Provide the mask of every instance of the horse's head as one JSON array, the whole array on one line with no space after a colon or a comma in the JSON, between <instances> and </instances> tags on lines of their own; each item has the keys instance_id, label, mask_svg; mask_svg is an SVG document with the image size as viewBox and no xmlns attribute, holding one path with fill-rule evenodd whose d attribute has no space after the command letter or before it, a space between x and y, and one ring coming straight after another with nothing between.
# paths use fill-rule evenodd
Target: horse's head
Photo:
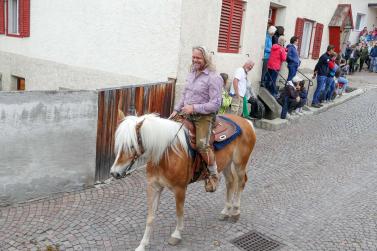
<instances>
[{"instance_id":1,"label":"horse's head","mask_svg":"<svg viewBox=\"0 0 377 251\"><path fill-rule=\"evenodd\" d=\"M131 116L125 117L122 111L118 110L118 127L116 131L115 138L115 151L116 157L114 162L111 168L110 173L114 178L120 178L124 176L132 168L135 163L143 153L144 151L140 141L140 135L139 131L143 121L138 121L136 116Z\"/></svg>"},{"instance_id":2,"label":"horse's head","mask_svg":"<svg viewBox=\"0 0 377 251\"><path fill-rule=\"evenodd\" d=\"M110 170L110 174L115 178L118 179L124 176L133 166L137 159L138 159L139 155L135 149L131 147L130 151L125 151L127 150L122 149L119 151L113 164Z\"/></svg>"}]
</instances>

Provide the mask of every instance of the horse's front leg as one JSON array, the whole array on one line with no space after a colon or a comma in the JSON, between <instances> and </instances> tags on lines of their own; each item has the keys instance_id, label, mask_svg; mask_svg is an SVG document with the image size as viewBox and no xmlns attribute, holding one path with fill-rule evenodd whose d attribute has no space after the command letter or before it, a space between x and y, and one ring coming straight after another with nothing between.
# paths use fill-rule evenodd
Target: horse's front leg
<instances>
[{"instance_id":1,"label":"horse's front leg","mask_svg":"<svg viewBox=\"0 0 377 251\"><path fill-rule=\"evenodd\" d=\"M140 244L136 249L136 251L143 251L145 250L145 246L149 244L150 235L152 230L152 226L159 203L160 199L160 196L163 189L159 184L153 183L149 184L148 182L147 189L147 198L148 210L146 226L144 234Z\"/></svg>"},{"instance_id":2,"label":"horse's front leg","mask_svg":"<svg viewBox=\"0 0 377 251\"><path fill-rule=\"evenodd\" d=\"M175 230L172 234L168 242L169 244L174 246L180 243L182 238L181 237L181 231L183 230L184 224L183 220L184 210L184 204L186 191L186 187L182 188L183 187L177 187L179 188L174 188L173 193L174 191L176 203L176 207L177 225Z\"/></svg>"},{"instance_id":3,"label":"horse's front leg","mask_svg":"<svg viewBox=\"0 0 377 251\"><path fill-rule=\"evenodd\" d=\"M232 201L234 193L235 185L235 179L232 173L231 169L231 165L230 165L223 170L223 174L225 178L226 184L226 189L225 206L221 213L219 217L219 220L225 221L223 220L228 220L231 215L232 205Z\"/></svg>"}]
</instances>

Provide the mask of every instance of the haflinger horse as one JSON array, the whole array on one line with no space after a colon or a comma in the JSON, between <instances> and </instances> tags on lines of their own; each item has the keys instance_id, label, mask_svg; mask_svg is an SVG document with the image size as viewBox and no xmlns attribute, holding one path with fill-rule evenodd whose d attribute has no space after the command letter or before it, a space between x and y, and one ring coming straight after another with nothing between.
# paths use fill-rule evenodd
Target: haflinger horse
<instances>
[{"instance_id":1,"label":"haflinger horse","mask_svg":"<svg viewBox=\"0 0 377 251\"><path fill-rule=\"evenodd\" d=\"M152 226L159 203L161 193L165 186L175 194L177 223L176 228L168 242L171 245L177 245L181 240L181 232L184 226L183 221L185 196L188 185L192 179L193 158L190 154L186 134L186 130L181 123L162 118L155 114L149 114L141 116L125 116L120 110L118 116L119 124L115 136L115 150L116 158L110 172L113 177L120 178L133 167L146 162L147 192L147 199L148 209L145 232L140 244L135 250L142 251L149 243ZM240 198L247 179L247 169L250 163L251 156L256 140L256 135L252 123L246 119L233 115L228 114L224 116L238 124L242 131L235 139L223 148L215 152L218 171L224 174L226 186L225 206L220 215L220 220L232 219L238 220L240 213Z\"/></svg>"}]
</instances>

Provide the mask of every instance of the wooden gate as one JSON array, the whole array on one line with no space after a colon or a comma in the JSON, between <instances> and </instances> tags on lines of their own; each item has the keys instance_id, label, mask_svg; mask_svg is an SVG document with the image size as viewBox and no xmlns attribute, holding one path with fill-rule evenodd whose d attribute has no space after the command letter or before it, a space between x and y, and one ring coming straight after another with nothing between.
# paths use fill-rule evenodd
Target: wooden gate
<instances>
[{"instance_id":1,"label":"wooden gate","mask_svg":"<svg viewBox=\"0 0 377 251\"><path fill-rule=\"evenodd\" d=\"M98 91L98 120L97 131L96 154L96 164L95 181L102 181L108 179L111 166L115 160L114 149L114 138L117 125L117 118L118 108L123 111L124 114L136 115L142 115L148 113L159 113L163 117L168 117L172 112L174 103L175 79L170 79L166 82L154 83L137 86L127 86L123 87L102 89Z\"/></svg>"}]
</instances>

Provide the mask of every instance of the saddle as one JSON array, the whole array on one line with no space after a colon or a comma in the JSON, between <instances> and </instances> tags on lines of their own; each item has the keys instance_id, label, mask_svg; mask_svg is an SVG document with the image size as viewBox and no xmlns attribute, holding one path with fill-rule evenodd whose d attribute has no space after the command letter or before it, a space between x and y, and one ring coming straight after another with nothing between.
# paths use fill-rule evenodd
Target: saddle
<instances>
[{"instance_id":1,"label":"saddle","mask_svg":"<svg viewBox=\"0 0 377 251\"><path fill-rule=\"evenodd\" d=\"M234 140L237 136L241 134L241 129L235 122L228 118L223 116L216 116L215 124L211 134L209 142L212 148L216 151L221 149ZM193 167L193 174L190 183L197 182L195 181L206 179L209 177L209 173L206 164L203 160L200 154L197 153L196 140L196 130L194 124L189 120L181 115L178 115L172 119L176 120L174 121L180 122L184 125L188 133L187 138L190 148L190 152L194 160Z\"/></svg>"}]
</instances>

